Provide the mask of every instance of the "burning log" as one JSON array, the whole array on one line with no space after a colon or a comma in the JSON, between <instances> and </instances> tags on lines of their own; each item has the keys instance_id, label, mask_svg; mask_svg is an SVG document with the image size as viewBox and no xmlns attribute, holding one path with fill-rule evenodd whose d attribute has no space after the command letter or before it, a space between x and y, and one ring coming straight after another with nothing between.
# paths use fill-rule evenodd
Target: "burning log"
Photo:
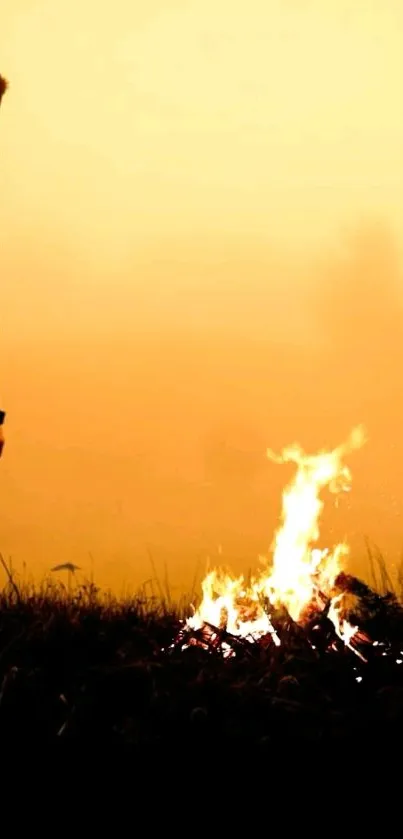
<instances>
[{"instance_id":1,"label":"burning log","mask_svg":"<svg viewBox=\"0 0 403 839\"><path fill-rule=\"evenodd\" d=\"M337 651L344 646L365 662L366 658L359 648L373 643L367 633L353 626L343 617L339 617L337 611L338 603L332 605L330 601L327 607L304 624L295 623L285 610L277 611L276 618L272 617L273 632L267 632L256 638L251 635L237 636L228 631L225 626L216 626L206 621L197 628L185 624L170 648L186 650L189 646L198 646L212 653L221 654L225 659L244 654L252 657L254 649L262 651L274 646L289 649L295 644L299 649L305 648L321 654Z\"/></svg>"}]
</instances>

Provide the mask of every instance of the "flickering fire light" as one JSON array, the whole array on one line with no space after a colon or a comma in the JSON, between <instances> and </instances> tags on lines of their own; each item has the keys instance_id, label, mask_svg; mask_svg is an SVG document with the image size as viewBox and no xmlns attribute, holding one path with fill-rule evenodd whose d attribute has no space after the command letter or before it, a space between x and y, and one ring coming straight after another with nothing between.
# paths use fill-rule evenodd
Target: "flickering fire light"
<instances>
[{"instance_id":1,"label":"flickering fire light","mask_svg":"<svg viewBox=\"0 0 403 839\"><path fill-rule=\"evenodd\" d=\"M275 463L295 463L297 468L293 479L283 492L281 523L275 535L270 555L264 562L264 570L247 584L243 576L233 577L217 569L210 572L203 581L201 603L191 616L185 621L178 642L184 649L191 644L203 646L216 642L225 657L236 655L236 646L230 639L242 639L253 643L265 637L276 646L281 646L281 638L276 626L276 610L286 612L292 622L302 626L307 625L313 614L322 615L332 624L335 633L345 646L365 661L365 657L356 645L370 640L359 628L348 621L343 613L343 594L335 592L335 584L350 550L345 543L336 544L332 549L318 547L320 518L324 505L321 495L325 489L336 495L351 490L351 472L343 462L345 456L362 447L366 440L364 429L360 426L354 429L347 441L333 450L307 455L298 444L286 447L280 455L268 450L268 458Z\"/></svg>"}]
</instances>

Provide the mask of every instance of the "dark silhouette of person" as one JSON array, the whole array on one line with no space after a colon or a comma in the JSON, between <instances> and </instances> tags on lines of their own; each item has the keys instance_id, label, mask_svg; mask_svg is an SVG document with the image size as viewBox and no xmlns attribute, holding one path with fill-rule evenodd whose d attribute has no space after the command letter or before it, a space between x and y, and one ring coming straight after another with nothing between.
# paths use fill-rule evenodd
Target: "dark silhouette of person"
<instances>
[{"instance_id":1,"label":"dark silhouette of person","mask_svg":"<svg viewBox=\"0 0 403 839\"><path fill-rule=\"evenodd\" d=\"M5 417L5 412L1 410L0 411L0 458L2 455L2 453L4 445L3 426L4 421Z\"/></svg>"},{"instance_id":2,"label":"dark silhouette of person","mask_svg":"<svg viewBox=\"0 0 403 839\"><path fill-rule=\"evenodd\" d=\"M0 106L1 104L2 98L6 91L8 87L8 82L0 73Z\"/></svg>"}]
</instances>

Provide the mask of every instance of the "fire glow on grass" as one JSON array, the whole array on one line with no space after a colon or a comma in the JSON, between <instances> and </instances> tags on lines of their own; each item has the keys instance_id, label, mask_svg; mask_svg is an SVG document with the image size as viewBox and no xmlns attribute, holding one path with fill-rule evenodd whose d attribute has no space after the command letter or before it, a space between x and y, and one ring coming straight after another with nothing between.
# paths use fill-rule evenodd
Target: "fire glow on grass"
<instances>
[{"instance_id":1,"label":"fire glow on grass","mask_svg":"<svg viewBox=\"0 0 403 839\"><path fill-rule=\"evenodd\" d=\"M294 621L302 624L313 610L321 611L327 607L327 615L340 639L352 649L351 642L358 630L341 617L340 595L331 595L334 583L342 568L342 563L349 551L345 543L338 544L331 550L318 548L319 520L324 504L320 496L325 487L334 494L350 491L351 472L342 462L344 457L364 444L366 439L363 427L355 428L346 443L329 452L324 451L308 456L297 444L287 447L279 456L268 450L268 458L276 463L296 463L297 469L294 478L284 491L280 526L274 537L271 560L264 560L264 571L247 585L243 576L233 578L217 569L208 574L202 584L202 601L193 615L186 620L184 629L189 631L206 630L214 633L214 628L225 629L230 635L253 640L270 635L277 646L281 643L272 621L274 609L284 608Z\"/></svg>"}]
</instances>

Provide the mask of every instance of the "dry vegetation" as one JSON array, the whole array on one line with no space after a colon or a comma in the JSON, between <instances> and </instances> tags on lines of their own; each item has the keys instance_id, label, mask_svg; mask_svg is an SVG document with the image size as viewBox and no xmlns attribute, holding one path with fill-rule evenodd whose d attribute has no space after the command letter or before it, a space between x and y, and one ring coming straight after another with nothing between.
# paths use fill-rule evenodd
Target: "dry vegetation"
<instances>
[{"instance_id":1,"label":"dry vegetation","mask_svg":"<svg viewBox=\"0 0 403 839\"><path fill-rule=\"evenodd\" d=\"M0 596L0 741L3 749L56 747L64 752L119 746L133 754L162 755L178 749L184 762L212 751L258 754L304 747L380 748L401 738L403 713L403 612L397 596L392 593L377 594L360 581L344 576L339 579L340 587L351 592L362 628L385 645L366 647L366 664L338 640L325 617L315 633L315 650L311 645L314 622L302 630L283 615L276 618L283 646L233 641L238 655L225 661L215 643L205 650L194 645L185 650L171 644L181 630L180 613L166 602L140 595L127 601L101 595L90 582L71 591L50 579L37 588L19 583L7 565L8 581ZM378 574L386 570L378 556Z\"/></svg>"}]
</instances>

